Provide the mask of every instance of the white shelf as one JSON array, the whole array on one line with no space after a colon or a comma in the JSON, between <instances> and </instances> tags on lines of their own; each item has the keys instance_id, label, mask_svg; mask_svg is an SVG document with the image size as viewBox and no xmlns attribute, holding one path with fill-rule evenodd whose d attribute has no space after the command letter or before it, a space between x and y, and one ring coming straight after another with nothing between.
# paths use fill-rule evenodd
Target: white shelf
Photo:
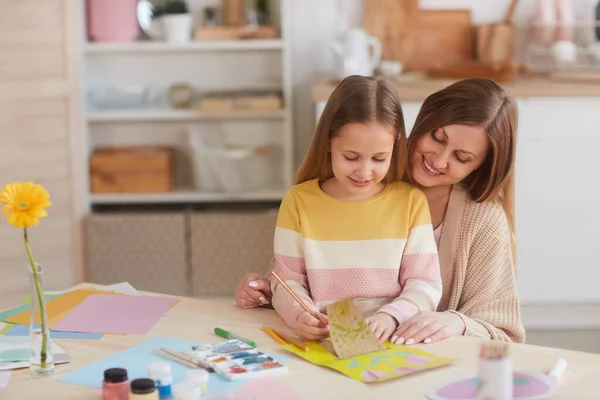
<instances>
[{"instance_id":1,"label":"white shelf","mask_svg":"<svg viewBox=\"0 0 600 400\"><path fill-rule=\"evenodd\" d=\"M249 39L247 40L211 40L193 41L185 43L172 43L160 41L155 41L124 43L87 43L85 46L85 52L92 54L109 53L145 53L168 52L187 52L210 51L244 51L267 50L281 50L284 42L280 39Z\"/></svg>"},{"instance_id":2,"label":"white shelf","mask_svg":"<svg viewBox=\"0 0 600 400\"><path fill-rule=\"evenodd\" d=\"M91 194L90 197L92 205L115 205L138 204L158 204L189 203L226 202L249 201L280 201L286 193L282 190L272 189L252 192L229 193L223 192L205 192L190 190L182 190L165 193L159 193L139 194L135 193L119 194Z\"/></svg>"},{"instance_id":3,"label":"white shelf","mask_svg":"<svg viewBox=\"0 0 600 400\"><path fill-rule=\"evenodd\" d=\"M207 114L194 110L147 109L149 110L126 110L104 111L91 111L87 113L87 121L93 123L128 122L138 122L151 121L155 122L184 121L221 120L268 119L283 119L285 115L285 110L266 111L258 112L241 112L217 114Z\"/></svg>"}]
</instances>

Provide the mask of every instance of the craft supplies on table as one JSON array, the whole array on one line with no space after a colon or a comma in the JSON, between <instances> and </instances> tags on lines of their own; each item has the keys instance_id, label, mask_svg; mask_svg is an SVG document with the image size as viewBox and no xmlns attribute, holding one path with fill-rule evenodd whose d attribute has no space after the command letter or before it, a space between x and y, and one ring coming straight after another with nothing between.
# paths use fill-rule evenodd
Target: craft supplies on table
<instances>
[{"instance_id":1,"label":"craft supplies on table","mask_svg":"<svg viewBox=\"0 0 600 400\"><path fill-rule=\"evenodd\" d=\"M191 370L185 373L185 381L190 383L193 386L199 388L202 394L206 393L208 388L209 374L205 369L198 369L194 370Z\"/></svg>"},{"instance_id":2,"label":"craft supplies on table","mask_svg":"<svg viewBox=\"0 0 600 400\"><path fill-rule=\"evenodd\" d=\"M104 371L104 379L102 385L102 396L103 400L129 400L130 382L127 374L127 370L122 368L111 368Z\"/></svg>"},{"instance_id":3,"label":"craft supplies on table","mask_svg":"<svg viewBox=\"0 0 600 400\"><path fill-rule=\"evenodd\" d=\"M173 377L170 363L161 361L157 361L147 365L148 378L154 380L160 398L162 399L170 397L172 393Z\"/></svg>"},{"instance_id":4,"label":"craft supplies on table","mask_svg":"<svg viewBox=\"0 0 600 400\"><path fill-rule=\"evenodd\" d=\"M159 400L159 395L157 390L155 386L155 382L151 379L147 378L139 378L132 381L130 389L129 400Z\"/></svg>"},{"instance_id":5,"label":"craft supplies on table","mask_svg":"<svg viewBox=\"0 0 600 400\"><path fill-rule=\"evenodd\" d=\"M257 347L256 343L254 341L244 338L240 336L217 327L218 328L214 328L214 333L224 338L229 339L236 339L241 341L253 347Z\"/></svg>"},{"instance_id":6,"label":"craft supplies on table","mask_svg":"<svg viewBox=\"0 0 600 400\"><path fill-rule=\"evenodd\" d=\"M228 380L233 381L275 374L288 373L288 367L273 358L242 341L237 339L233 339L227 341L203 345L194 345L185 349L184 353L199 361L208 364L218 374Z\"/></svg>"},{"instance_id":7,"label":"craft supplies on table","mask_svg":"<svg viewBox=\"0 0 600 400\"><path fill-rule=\"evenodd\" d=\"M198 342L158 336L139 343L122 351L114 353L106 357L96 360L85 366L62 376L57 380L64 382L101 389L103 370L117 366L127 369L130 380L147 377L147 365L153 362L166 360L165 358L153 352L154 349L166 348L181 352L198 344ZM230 381L213 372L209 374L207 390L203 395L208 398L214 396L227 394L245 383L246 380ZM189 367L174 361L171 366L174 383L184 382L187 371L195 371L198 367ZM282 364L289 360L289 356L277 354L269 354L273 359Z\"/></svg>"},{"instance_id":8,"label":"craft supplies on table","mask_svg":"<svg viewBox=\"0 0 600 400\"><path fill-rule=\"evenodd\" d=\"M534 371L516 371L512 373L512 384L513 392L510 400L541 400L550 399L556 393L557 387L556 382L546 374ZM427 399L432 400L478 400L477 391L479 384L478 379L476 375L468 375L444 383L427 391ZM496 397L490 397L490 399L496 399Z\"/></svg>"},{"instance_id":9,"label":"craft supplies on table","mask_svg":"<svg viewBox=\"0 0 600 400\"><path fill-rule=\"evenodd\" d=\"M179 363L186 366L193 368L197 367L208 368L208 366L202 364L188 356L184 354L168 348L163 347L160 349L153 349L153 352L166 358Z\"/></svg>"},{"instance_id":10,"label":"craft supplies on table","mask_svg":"<svg viewBox=\"0 0 600 400\"><path fill-rule=\"evenodd\" d=\"M363 316L351 299L346 299L332 304L328 308L328 314L330 329L331 343L332 343L338 358L347 358L379 351L385 350L385 346L381 343L368 326Z\"/></svg>"},{"instance_id":11,"label":"craft supplies on table","mask_svg":"<svg viewBox=\"0 0 600 400\"><path fill-rule=\"evenodd\" d=\"M296 294L278 274L273 270L270 272L288 292L300 305L304 310L314 317L318 319L318 316L311 310L308 307Z\"/></svg>"},{"instance_id":12,"label":"craft supplies on table","mask_svg":"<svg viewBox=\"0 0 600 400\"><path fill-rule=\"evenodd\" d=\"M180 300L174 297L144 296L128 296L117 294L107 295L91 295L87 298L54 326L54 330L112 334L145 334Z\"/></svg>"},{"instance_id":13,"label":"craft supplies on table","mask_svg":"<svg viewBox=\"0 0 600 400\"><path fill-rule=\"evenodd\" d=\"M513 394L513 381L512 364L510 356L508 343L502 342L490 341L482 345L480 354L479 363L478 382L477 399L484 400L490 399L501 400L512 400Z\"/></svg>"}]
</instances>

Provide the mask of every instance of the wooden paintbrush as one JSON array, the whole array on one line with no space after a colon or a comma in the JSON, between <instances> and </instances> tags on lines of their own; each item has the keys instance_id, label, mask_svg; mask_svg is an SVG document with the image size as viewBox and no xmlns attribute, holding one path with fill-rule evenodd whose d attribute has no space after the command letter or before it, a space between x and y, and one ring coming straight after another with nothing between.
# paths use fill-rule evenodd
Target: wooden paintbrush
<instances>
[{"instance_id":1,"label":"wooden paintbrush","mask_svg":"<svg viewBox=\"0 0 600 400\"><path fill-rule=\"evenodd\" d=\"M306 306L306 305L294 292L284 281L285 280L281 279L275 271L271 271L271 273L281 284L290 294L300 305L304 310L317 319L320 320L317 315Z\"/></svg>"}]
</instances>

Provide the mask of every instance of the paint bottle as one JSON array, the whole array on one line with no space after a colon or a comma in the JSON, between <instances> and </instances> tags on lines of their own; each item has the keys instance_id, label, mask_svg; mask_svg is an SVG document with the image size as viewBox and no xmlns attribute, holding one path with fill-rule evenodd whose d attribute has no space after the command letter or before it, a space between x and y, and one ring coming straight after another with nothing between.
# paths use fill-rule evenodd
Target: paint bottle
<instances>
[{"instance_id":1,"label":"paint bottle","mask_svg":"<svg viewBox=\"0 0 600 400\"><path fill-rule=\"evenodd\" d=\"M173 385L173 392L174 400L200 400L202 396L202 392L200 388L193 383L189 381L184 381Z\"/></svg>"},{"instance_id":2,"label":"paint bottle","mask_svg":"<svg viewBox=\"0 0 600 400\"><path fill-rule=\"evenodd\" d=\"M122 368L111 368L104 371L104 379L102 385L102 400L129 400L129 394L130 384L126 370Z\"/></svg>"},{"instance_id":3,"label":"paint bottle","mask_svg":"<svg viewBox=\"0 0 600 400\"><path fill-rule=\"evenodd\" d=\"M155 381L156 387L158 390L160 400L171 396L173 380L173 376L171 372L171 367L170 363L161 361L150 363L147 367L148 377Z\"/></svg>"},{"instance_id":4,"label":"paint bottle","mask_svg":"<svg viewBox=\"0 0 600 400\"><path fill-rule=\"evenodd\" d=\"M185 378L185 382L189 382L195 387L199 388L202 394L206 394L208 390L208 386L209 374L205 369L194 369L186 372Z\"/></svg>"},{"instance_id":5,"label":"paint bottle","mask_svg":"<svg viewBox=\"0 0 600 400\"><path fill-rule=\"evenodd\" d=\"M158 392L156 389L154 380L146 378L139 378L131 381L130 389L129 400L158 400L159 398Z\"/></svg>"}]
</instances>

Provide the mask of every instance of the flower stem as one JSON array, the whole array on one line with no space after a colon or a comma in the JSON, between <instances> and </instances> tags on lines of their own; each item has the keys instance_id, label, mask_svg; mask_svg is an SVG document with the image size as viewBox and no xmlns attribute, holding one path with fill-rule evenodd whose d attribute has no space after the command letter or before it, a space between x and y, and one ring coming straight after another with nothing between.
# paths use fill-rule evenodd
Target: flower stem
<instances>
[{"instance_id":1,"label":"flower stem","mask_svg":"<svg viewBox=\"0 0 600 400\"><path fill-rule=\"evenodd\" d=\"M42 345L40 357L40 368L46 368L47 354L47 342L48 332L46 324L46 315L44 300L37 270L34 260L29 241L27 232L27 228L24 228L24 241L26 249L32 270L35 286L37 299L40 311L42 334ZM32 314L32 320L36 317ZM33 326L30 326L30 330L33 330ZM34 304L33 310L35 310L35 302ZM32 302L36 300L31 299Z\"/></svg>"}]
</instances>

